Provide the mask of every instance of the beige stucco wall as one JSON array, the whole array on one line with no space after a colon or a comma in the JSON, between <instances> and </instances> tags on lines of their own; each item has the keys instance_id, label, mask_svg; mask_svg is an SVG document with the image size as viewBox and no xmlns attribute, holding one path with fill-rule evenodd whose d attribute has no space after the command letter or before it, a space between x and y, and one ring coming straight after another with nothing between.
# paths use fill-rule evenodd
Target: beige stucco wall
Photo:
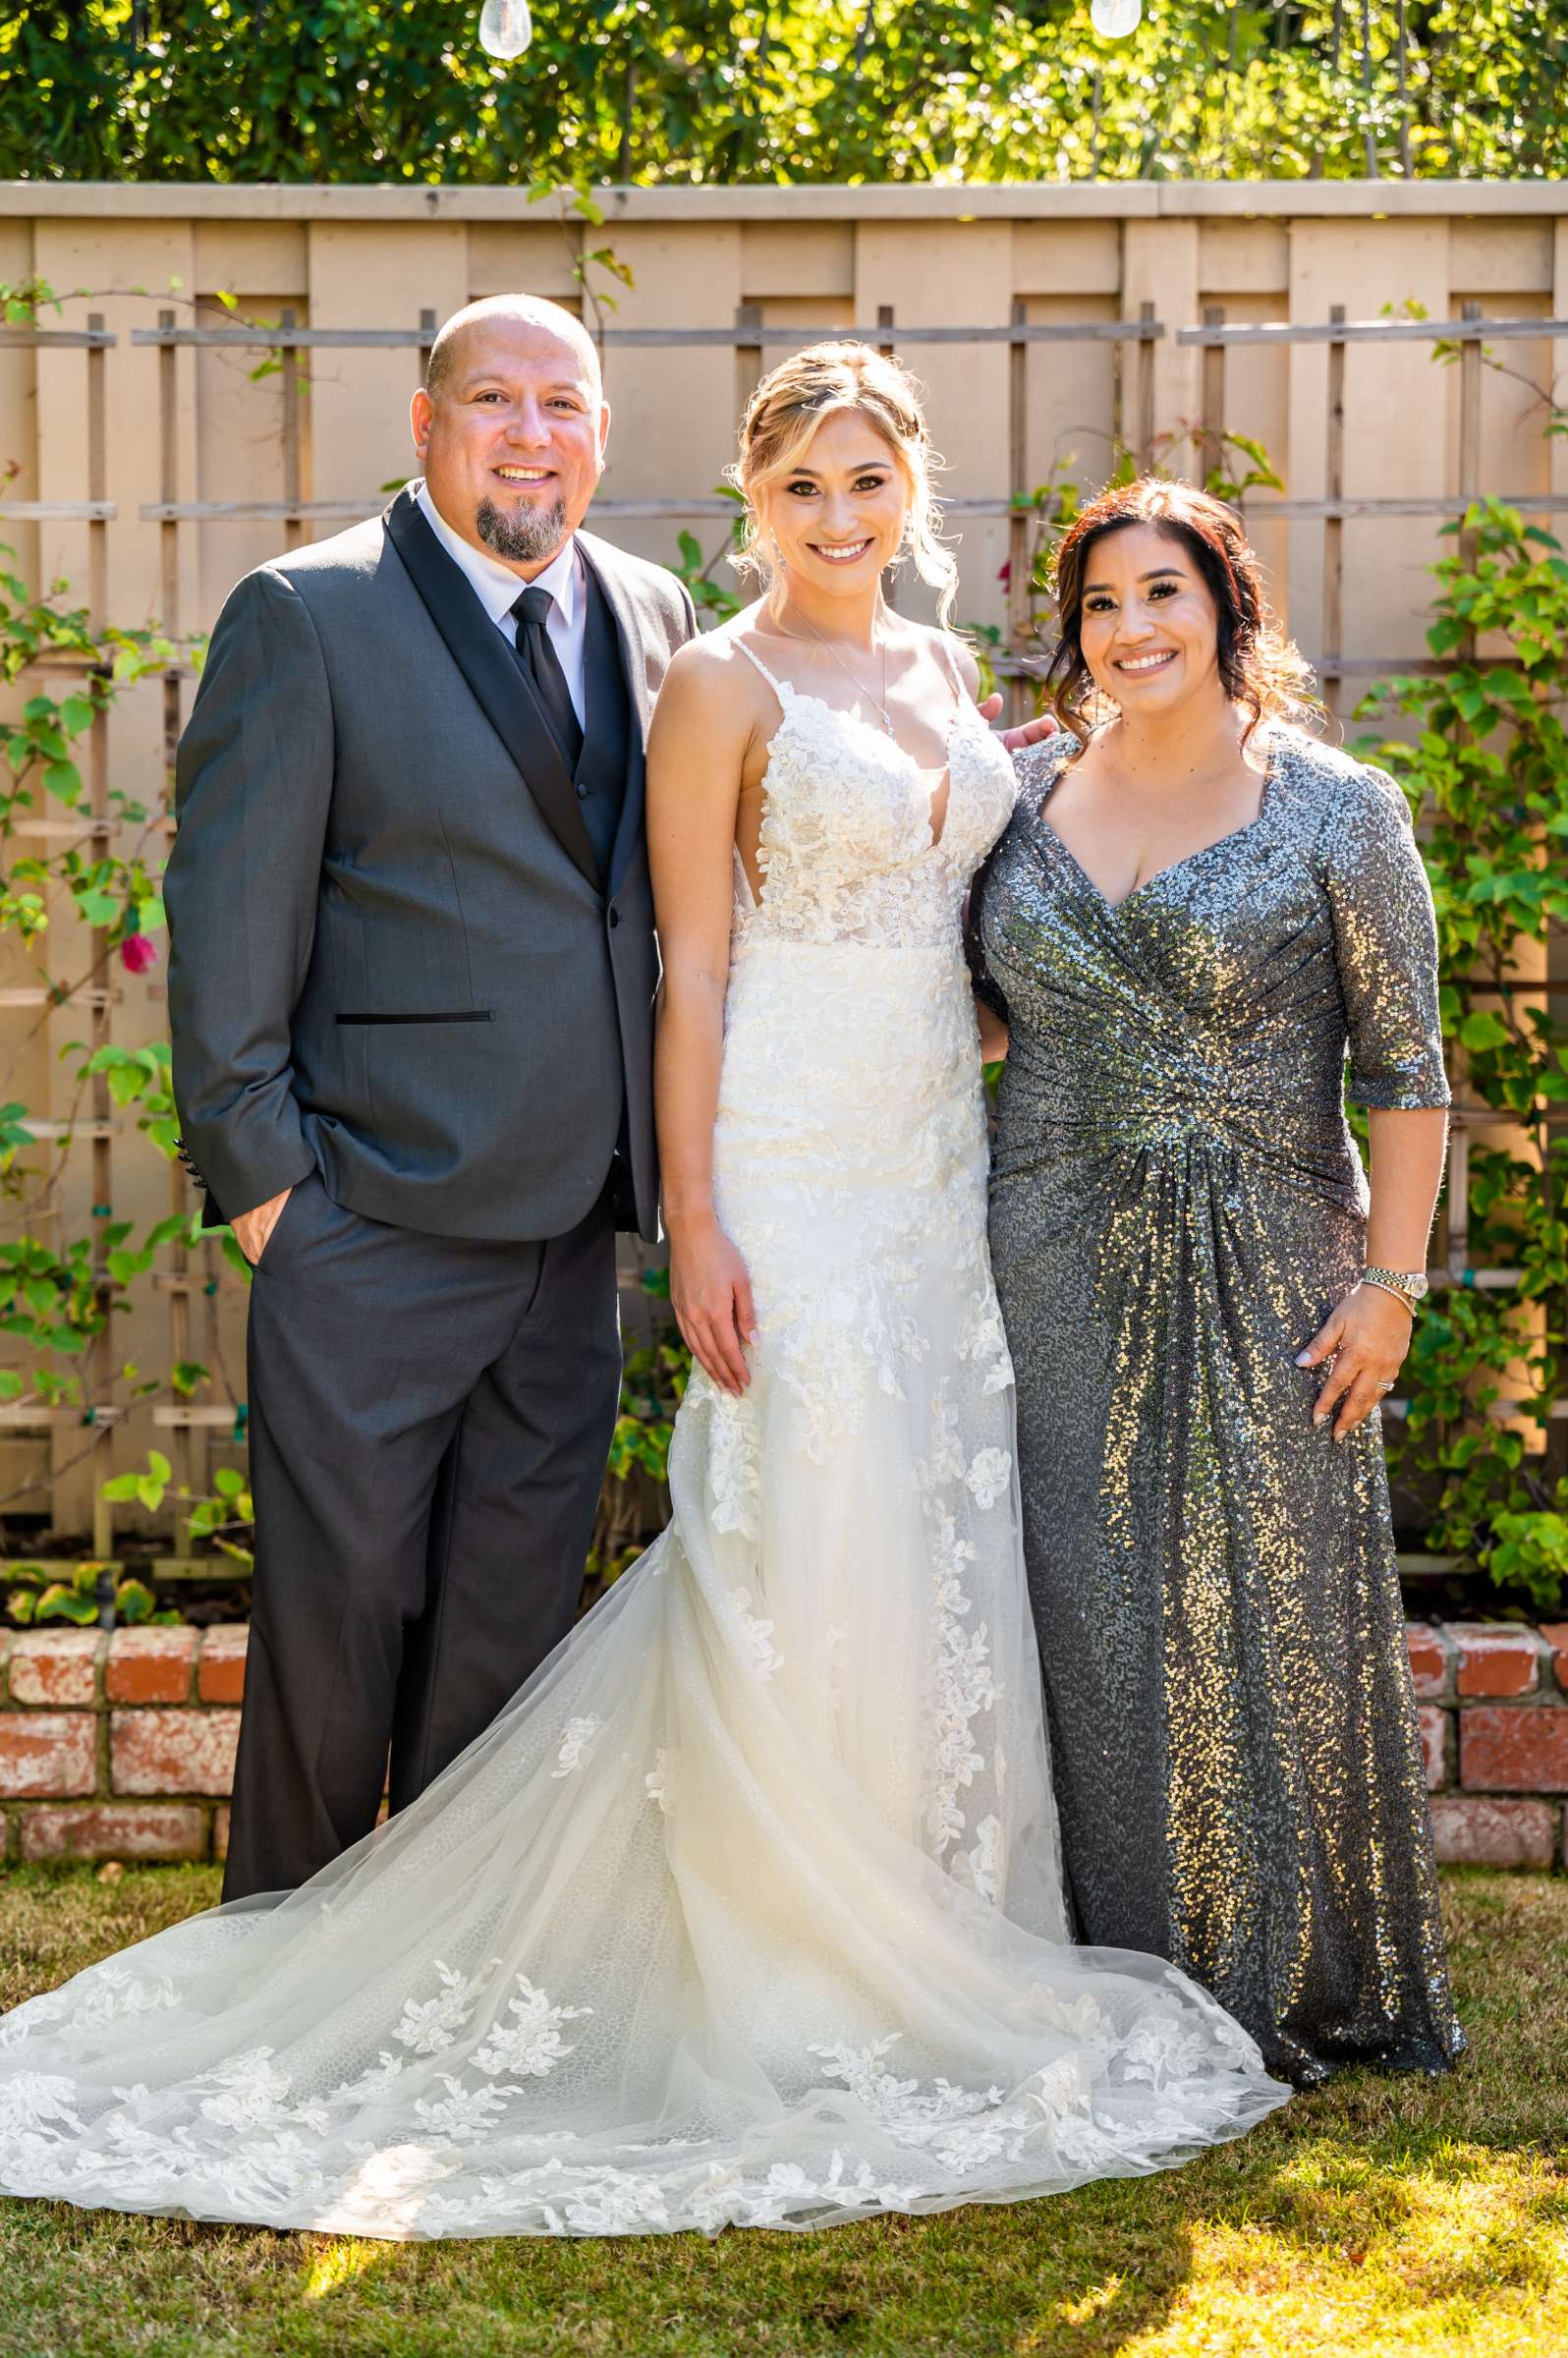
<instances>
[{"instance_id":1,"label":"beige stucco wall","mask_svg":"<svg viewBox=\"0 0 1568 2358\"><path fill-rule=\"evenodd\" d=\"M604 227L587 232L631 269L610 325L731 325L744 303L770 324L850 326L889 308L898 324L1004 324L1019 301L1031 322L1127 318L1148 300L1169 331L1154 357L1155 432L1174 453L1200 418L1204 356L1174 336L1217 304L1231 320L1320 320L1340 302L1354 320L1416 305L1441 318L1478 297L1490 316L1568 317L1568 187L1431 184L607 191ZM473 296L518 286L575 301L572 258L584 232L508 190L83 188L0 185L0 280L44 279L66 300L42 324L79 325L97 310L122 340L108 356L109 612L122 623L164 621L158 527L137 511L159 496L158 356L129 335L173 309L183 322L221 323L224 293L254 318L291 307L309 327L414 325L426 308L441 317ZM747 364L723 347L609 350L605 372L615 420L603 500L708 498L731 452ZM81 352L0 352L0 533L28 579L86 585L86 531L78 524L6 522L5 503L85 497L85 375ZM1352 348L1347 363L1347 494L1451 492L1457 482L1458 372L1409 345ZM406 415L416 354L360 350L309 355L302 495L372 504L411 465ZM177 354L175 443L182 500L281 499L279 377L251 381L258 355L210 348ZM1109 470L1124 348L1090 342L1028 348L1027 477L1036 483L1065 460L1086 487ZM1000 500L1008 490L1007 347L911 347L955 498ZM1263 440L1296 500L1323 493L1326 352L1314 346L1230 354L1226 422ZM1345 653L1419 655L1434 521L1346 525ZM1516 378L1484 373L1482 479L1492 490L1568 494L1568 444L1542 440L1539 406ZM205 629L234 579L284 543L281 525L220 522L179 527L177 622ZM1320 649L1322 527L1268 521L1266 497L1255 509L1255 535L1290 624L1309 654ZM82 1014L62 1010L23 1049L21 1018L0 1014L0 1061L34 1113L66 1111L65 1043L84 1033ZM162 694L152 685L127 695L112 723L113 785L146 802L161 793ZM1001 517L962 522L963 621L1003 624L1007 528ZM143 1227L168 1207L164 1170L134 1143L117 1155L116 1212ZM115 1036L131 1045L163 1032L161 969L146 982L122 976ZM149 1303L121 1335L121 1353L154 1369L166 1358L166 1302ZM600 528L654 558L673 556L679 521L600 519ZM1554 348L1544 339L1511 343L1499 355L1520 377L1546 380ZM0 1436L0 1492L39 1463L37 1443ZM80 973L86 947L65 923L47 940L50 974ZM242 1294L225 1300L225 1358L240 1379ZM67 1229L85 1224L85 1153L70 1187ZM0 941L0 983L26 979L10 937ZM85 1521L81 1476L62 1491L69 1520ZM139 1459L148 1432L130 1427L121 1453ZM723 528L709 519L695 527L709 549Z\"/></svg>"}]
</instances>

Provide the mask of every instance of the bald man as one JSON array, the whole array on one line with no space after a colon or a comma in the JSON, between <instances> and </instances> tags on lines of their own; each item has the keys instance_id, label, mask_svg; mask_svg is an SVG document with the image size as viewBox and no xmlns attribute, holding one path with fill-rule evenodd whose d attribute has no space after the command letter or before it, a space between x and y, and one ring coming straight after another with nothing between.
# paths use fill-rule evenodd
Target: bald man
<instances>
[{"instance_id":1,"label":"bald man","mask_svg":"<svg viewBox=\"0 0 1568 2358\"><path fill-rule=\"evenodd\" d=\"M252 1629L224 1898L295 1887L373 1827L390 1756L390 1803L401 1809L476 1736L571 1626L619 1393L615 1226L657 1235L650 1033L656 963L643 823L644 733L669 657L697 628L690 598L673 577L579 530L603 468L609 421L594 347L573 315L548 303L511 296L470 306L442 327L410 419L422 473L379 518L250 573L225 603L178 759L178 832L166 878L174 1084L188 1164L253 1267L248 1341L251 1461L257 1524Z\"/></svg>"}]
</instances>

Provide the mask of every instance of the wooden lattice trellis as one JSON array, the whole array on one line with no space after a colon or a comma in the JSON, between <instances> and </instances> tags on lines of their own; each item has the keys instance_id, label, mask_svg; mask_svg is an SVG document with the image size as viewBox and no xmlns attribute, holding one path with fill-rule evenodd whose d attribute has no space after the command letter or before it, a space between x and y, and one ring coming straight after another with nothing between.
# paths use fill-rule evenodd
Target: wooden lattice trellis
<instances>
[{"instance_id":1,"label":"wooden lattice trellis","mask_svg":"<svg viewBox=\"0 0 1568 2358\"><path fill-rule=\"evenodd\" d=\"M1568 319L1485 317L1469 302L1458 320L1350 320L1334 306L1327 320L1227 323L1221 309L1175 332L1176 344L1202 348L1201 460L1217 462L1227 425L1226 358L1237 347L1323 347L1326 384L1323 496L1299 499L1264 493L1243 503L1258 522L1317 525L1321 534L1323 650L1315 661L1331 708L1340 707L1348 682L1438 668L1425 659L1349 652L1342 646L1346 523L1461 516L1480 493L1483 345L1568 337ZM306 501L302 356L321 350L410 350L421 367L436 331L437 312L426 309L414 326L310 329L285 309L275 325L180 325L172 310L129 341L158 348L159 498L139 507L140 520L159 525L162 628L179 636L181 528L226 523L276 523L285 547L297 546L308 529L336 527L379 513L386 495ZM732 347L737 355L737 399L743 401L773 349L857 337L881 348L1007 346L1007 490L944 503L951 517L1007 521L1009 567L1007 637L994 661L1019 715L1041 661L1032 637L1029 574L1036 512L1027 472L1027 351L1032 344L1110 343L1114 348L1115 439L1147 465L1156 453L1154 348L1171 333L1146 301L1135 319L1030 322L1021 297L1005 324L900 326L885 306L872 325L765 324L758 305L741 305L732 326L604 328L606 348ZM1454 489L1423 496L1346 497L1344 369L1353 343L1459 343L1458 464ZM272 501L203 501L181 498L175 370L181 347L220 346L277 356L282 497ZM0 501L0 522L75 522L88 529L88 608L95 627L106 624L107 533L118 512L105 493L106 354L117 341L92 314L85 330L0 329L0 344L82 349L87 373L87 498L80 503ZM1443 1218L1433 1257L1433 1286L1510 1287L1518 1271L1469 1265L1466 1209L1470 1142L1477 1131L1507 1126L1494 1108L1462 1103L1456 1108ZM193 1254L176 1243L152 1282L169 1300L171 1358L190 1359L198 1295L215 1338L220 1287L241 1285L209 1243ZM211 1441L243 1432L243 1405L156 1407L151 1420L167 1435L176 1483L205 1487ZM44 1431L52 1422L96 1422L101 1474L107 1475L114 1428L127 1411L103 1405L113 1377L113 1346L106 1328L92 1348L86 1411L0 1407L0 1429ZM111 833L106 719L92 722L86 818L27 820L29 835L104 839ZM592 521L613 534L618 522L730 517L734 509L722 497L683 496L596 501ZM104 1075L94 1077L89 1117L76 1128L91 1142L93 1207L112 1205L116 1123ZM190 674L176 666L164 678L164 740L170 775ZM84 992L94 1049L111 1041L114 992L99 986ZM114 1526L94 1481L93 1552L111 1558ZM1499 494L1531 515L1568 509L1568 494ZM51 995L43 988L0 992L0 1008L43 1007ZM1529 994L1568 990L1568 976L1555 973L1507 986ZM185 1213L192 1204L183 1172L171 1164L171 1208ZM58 1135L67 1125L40 1120L29 1125L37 1137ZM1517 1415L1519 1403L1499 1401L1495 1416ZM1568 1419L1568 1401L1555 1402L1553 1419ZM94 939L100 966L108 936Z\"/></svg>"}]
</instances>

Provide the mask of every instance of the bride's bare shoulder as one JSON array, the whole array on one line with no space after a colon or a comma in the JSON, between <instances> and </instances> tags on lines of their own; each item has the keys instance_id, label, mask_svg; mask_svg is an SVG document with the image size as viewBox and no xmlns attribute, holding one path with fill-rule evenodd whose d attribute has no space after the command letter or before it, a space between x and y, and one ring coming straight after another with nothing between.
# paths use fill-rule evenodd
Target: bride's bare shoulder
<instances>
[{"instance_id":1,"label":"bride's bare shoulder","mask_svg":"<svg viewBox=\"0 0 1568 2358\"><path fill-rule=\"evenodd\" d=\"M674 693L680 702L748 710L766 693L761 674L742 644L752 617L749 609L686 643L675 653L666 672L662 697Z\"/></svg>"},{"instance_id":2,"label":"bride's bare shoulder","mask_svg":"<svg viewBox=\"0 0 1568 2358\"><path fill-rule=\"evenodd\" d=\"M950 677L956 678L972 700L979 701L981 683L979 664L966 639L947 627L917 624L911 626L941 669Z\"/></svg>"}]
</instances>

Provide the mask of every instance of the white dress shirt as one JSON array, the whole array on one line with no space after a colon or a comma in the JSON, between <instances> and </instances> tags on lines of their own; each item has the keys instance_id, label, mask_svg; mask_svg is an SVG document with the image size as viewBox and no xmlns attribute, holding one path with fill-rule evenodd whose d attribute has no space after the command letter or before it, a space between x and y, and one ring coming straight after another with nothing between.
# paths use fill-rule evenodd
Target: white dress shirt
<instances>
[{"instance_id":1,"label":"white dress shirt","mask_svg":"<svg viewBox=\"0 0 1568 2358\"><path fill-rule=\"evenodd\" d=\"M587 591L582 556L572 536L549 564L528 584L488 551L464 538L442 516L422 479L416 486L415 499L441 543L465 573L489 617L512 646L517 643L518 624L510 610L526 588L539 588L550 593L552 604L546 627L563 672L579 723L586 727L586 617Z\"/></svg>"}]
</instances>

